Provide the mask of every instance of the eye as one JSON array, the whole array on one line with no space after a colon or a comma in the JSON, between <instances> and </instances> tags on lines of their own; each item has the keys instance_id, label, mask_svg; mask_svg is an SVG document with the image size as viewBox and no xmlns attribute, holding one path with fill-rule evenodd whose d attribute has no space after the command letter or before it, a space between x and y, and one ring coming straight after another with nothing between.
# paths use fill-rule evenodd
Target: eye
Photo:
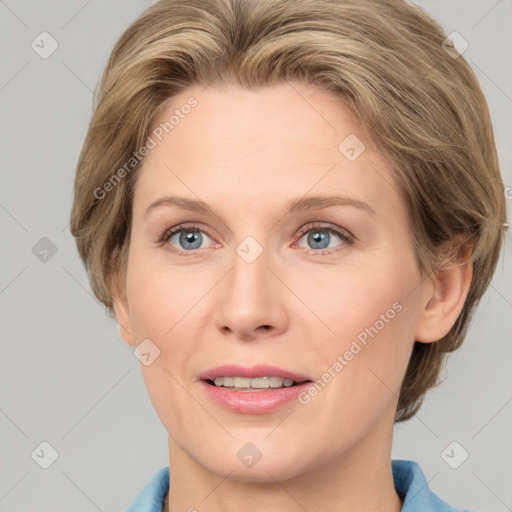
<instances>
[{"instance_id":1,"label":"eye","mask_svg":"<svg viewBox=\"0 0 512 512\"><path fill-rule=\"evenodd\" d=\"M159 239L159 243L163 245L167 243L171 246L171 250L177 252L181 255L194 255L188 253L203 248L202 245L207 239L211 239L207 234L200 226L192 224L189 225L181 224L165 231Z\"/></svg>"},{"instance_id":2,"label":"eye","mask_svg":"<svg viewBox=\"0 0 512 512\"><path fill-rule=\"evenodd\" d=\"M306 247L309 251L315 255L320 255L329 254L337 251L343 248L345 244L352 245L356 239L354 237L344 230L332 224L323 224L310 224L300 229L299 233L303 235L299 241L306 237L306 243L312 248ZM333 248L331 244L333 238L332 234L336 238L340 239L343 243L339 244Z\"/></svg>"}]
</instances>

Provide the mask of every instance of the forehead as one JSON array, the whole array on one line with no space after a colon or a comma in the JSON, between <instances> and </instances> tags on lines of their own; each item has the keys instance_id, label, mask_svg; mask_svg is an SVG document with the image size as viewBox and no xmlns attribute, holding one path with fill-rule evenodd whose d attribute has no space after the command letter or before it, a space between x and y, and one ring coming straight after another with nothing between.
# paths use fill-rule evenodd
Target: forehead
<instances>
[{"instance_id":1,"label":"forehead","mask_svg":"<svg viewBox=\"0 0 512 512\"><path fill-rule=\"evenodd\" d=\"M164 110L154 122L153 128L164 125L175 111L183 110L189 112L181 115L178 123L172 127L172 138L181 142L180 131L185 136L183 127L193 124L195 129L200 129L202 137L201 146L213 146L219 139L244 141L247 147L255 149L264 145L286 151L289 145L296 145L294 152L299 155L309 152L330 150L348 135L360 132L357 121L340 99L328 92L310 84L294 83L289 82L252 89L247 89L231 84L204 87L192 86L169 100ZM197 104L192 108L186 108L192 97Z\"/></svg>"},{"instance_id":2,"label":"forehead","mask_svg":"<svg viewBox=\"0 0 512 512\"><path fill-rule=\"evenodd\" d=\"M216 87L190 87L168 101L164 109L152 124L151 133L156 144L144 160L135 193L146 205L164 193L179 191L190 197L198 196L205 201L215 195L220 205L225 200L233 202L239 199L246 202L275 199L282 194L285 201L291 197L337 192L357 197L369 203L377 211L388 203L392 208L399 198L385 161L375 149L371 140L365 139L355 118L341 100L330 93L309 84L285 83L249 90L226 84Z\"/></svg>"}]
</instances>

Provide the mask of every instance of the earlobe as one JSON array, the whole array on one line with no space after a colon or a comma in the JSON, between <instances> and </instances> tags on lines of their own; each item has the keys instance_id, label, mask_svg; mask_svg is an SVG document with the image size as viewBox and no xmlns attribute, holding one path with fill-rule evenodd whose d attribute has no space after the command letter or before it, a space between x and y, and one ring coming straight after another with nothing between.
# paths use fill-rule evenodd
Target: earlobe
<instances>
[{"instance_id":1,"label":"earlobe","mask_svg":"<svg viewBox=\"0 0 512 512\"><path fill-rule=\"evenodd\" d=\"M111 285L113 304L116 320L118 324L120 336L128 345L132 346L136 345L132 329L126 293L120 289L116 276L113 276L111 280Z\"/></svg>"},{"instance_id":2,"label":"earlobe","mask_svg":"<svg viewBox=\"0 0 512 512\"><path fill-rule=\"evenodd\" d=\"M472 248L465 248L456 256L456 261L450 260L430 279L425 299L417 321L415 336L416 341L424 343L430 343L438 341L448 333L455 323L464 306L472 280L473 272L473 265L468 261Z\"/></svg>"}]
</instances>

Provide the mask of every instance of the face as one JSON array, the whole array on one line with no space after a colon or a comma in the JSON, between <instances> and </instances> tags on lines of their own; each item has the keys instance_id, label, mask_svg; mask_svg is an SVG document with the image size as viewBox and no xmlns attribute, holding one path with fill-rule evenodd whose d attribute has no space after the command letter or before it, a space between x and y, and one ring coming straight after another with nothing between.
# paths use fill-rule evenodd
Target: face
<instances>
[{"instance_id":1,"label":"face","mask_svg":"<svg viewBox=\"0 0 512 512\"><path fill-rule=\"evenodd\" d=\"M425 300L424 286L414 257L405 207L393 182L388 165L362 133L346 106L327 92L304 84L282 84L250 91L227 85L206 88L192 87L172 99L152 128L156 129L178 111L168 135L160 128L139 174L135 189L125 297L116 299L116 315L125 328L123 336L131 346L144 342L150 354L141 368L152 403L168 433L173 454L179 452L198 467L242 480L258 481L291 478L327 464L371 454L391 436L398 392L406 369ZM304 384L289 386L281 379L248 380L251 387L270 384L281 387L264 391L238 391L209 384L205 377L286 377ZM220 380L225 386L248 385L246 380ZM185 201L154 202L171 196ZM191 202L205 203L204 212ZM339 198L321 202L312 198ZM238 368L215 369L228 364Z\"/></svg>"}]
</instances>

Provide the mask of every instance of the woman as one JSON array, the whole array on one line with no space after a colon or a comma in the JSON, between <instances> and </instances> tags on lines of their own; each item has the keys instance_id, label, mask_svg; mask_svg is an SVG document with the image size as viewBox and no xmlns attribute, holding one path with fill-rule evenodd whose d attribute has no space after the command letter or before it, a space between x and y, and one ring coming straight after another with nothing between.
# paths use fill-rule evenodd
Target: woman
<instances>
[{"instance_id":1,"label":"woman","mask_svg":"<svg viewBox=\"0 0 512 512\"><path fill-rule=\"evenodd\" d=\"M468 322L491 279L499 256L506 220L504 193L487 104L472 70L434 21L422 10L399 0L161 0L146 10L118 39L104 73L96 106L78 164L71 227L96 296L116 317L121 335L139 359L150 398L169 435L169 466L158 472L128 510L288 511L303 510L456 511L432 492L418 463L391 459L393 425L415 415L426 391L436 385L445 355L459 347L467 332Z\"/></svg>"}]
</instances>

